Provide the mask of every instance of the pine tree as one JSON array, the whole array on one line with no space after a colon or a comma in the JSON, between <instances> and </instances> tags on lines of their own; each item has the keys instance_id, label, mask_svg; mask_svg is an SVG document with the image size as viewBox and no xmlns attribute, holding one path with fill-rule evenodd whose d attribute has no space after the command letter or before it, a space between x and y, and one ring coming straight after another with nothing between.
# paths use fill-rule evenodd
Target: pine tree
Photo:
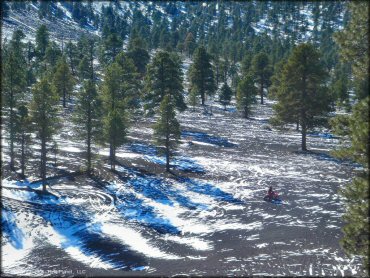
<instances>
[{"instance_id":1,"label":"pine tree","mask_svg":"<svg viewBox=\"0 0 370 278\"><path fill-rule=\"evenodd\" d=\"M47 28L45 25L41 25L37 30L36 35L36 51L37 57L39 61L42 61L45 55L47 46L48 46L49 42L49 33Z\"/></svg>"},{"instance_id":2,"label":"pine tree","mask_svg":"<svg viewBox=\"0 0 370 278\"><path fill-rule=\"evenodd\" d=\"M53 76L53 87L57 95L62 96L63 104L64 109L66 106L66 99L68 95L70 96L72 92L74 83L73 78L71 74L65 57L63 55L63 57L59 59L56 69L55 73Z\"/></svg>"},{"instance_id":3,"label":"pine tree","mask_svg":"<svg viewBox=\"0 0 370 278\"><path fill-rule=\"evenodd\" d=\"M52 43L49 43L45 51L45 68L54 70L55 66L56 66L57 62L62 55L62 53L59 47L55 42L50 42Z\"/></svg>"},{"instance_id":4,"label":"pine tree","mask_svg":"<svg viewBox=\"0 0 370 278\"><path fill-rule=\"evenodd\" d=\"M108 35L106 39L102 41L102 43L100 57L101 62L105 65L107 65L113 62L115 57L122 51L122 45L123 43L121 38L115 33L112 33Z\"/></svg>"},{"instance_id":5,"label":"pine tree","mask_svg":"<svg viewBox=\"0 0 370 278\"><path fill-rule=\"evenodd\" d=\"M193 54L195 47L195 40L193 35L190 31L185 38L184 47L185 51L188 53L188 57L191 57L192 53Z\"/></svg>"},{"instance_id":6,"label":"pine tree","mask_svg":"<svg viewBox=\"0 0 370 278\"><path fill-rule=\"evenodd\" d=\"M26 46L27 52L26 56L27 66L27 86L29 86L33 85L36 81L36 79L34 71L34 63L33 59L35 56L35 48L33 44L29 41Z\"/></svg>"},{"instance_id":7,"label":"pine tree","mask_svg":"<svg viewBox=\"0 0 370 278\"><path fill-rule=\"evenodd\" d=\"M80 61L80 62L78 65L78 73L80 81L85 81L83 80L91 79L92 71L91 64L88 57L86 56L84 56Z\"/></svg>"},{"instance_id":8,"label":"pine tree","mask_svg":"<svg viewBox=\"0 0 370 278\"><path fill-rule=\"evenodd\" d=\"M338 63L334 71L334 76L332 81L331 88L333 95L335 95L337 99L337 105L342 107L346 109L348 111L350 111L350 98L349 94L350 86L350 81L348 77L350 76L350 69L348 64L346 64Z\"/></svg>"},{"instance_id":9,"label":"pine tree","mask_svg":"<svg viewBox=\"0 0 370 278\"><path fill-rule=\"evenodd\" d=\"M193 108L193 112L195 111L195 107L198 103L198 101L199 93L194 89L192 90L190 90L189 93L188 97L189 99L189 103Z\"/></svg>"},{"instance_id":10,"label":"pine tree","mask_svg":"<svg viewBox=\"0 0 370 278\"><path fill-rule=\"evenodd\" d=\"M22 105L18 107L16 120L17 122L16 127L17 137L17 141L19 142L21 149L21 157L20 161L21 171L21 175L24 179L25 175L25 166L26 162L28 145L29 145L30 141L30 133L29 135L31 121L29 115L27 107L24 105Z\"/></svg>"},{"instance_id":11,"label":"pine tree","mask_svg":"<svg viewBox=\"0 0 370 278\"><path fill-rule=\"evenodd\" d=\"M224 105L224 109L226 112L226 106L230 104L231 98L233 93L231 89L226 82L225 82L221 88L220 91L219 96L219 100L222 105Z\"/></svg>"},{"instance_id":12,"label":"pine tree","mask_svg":"<svg viewBox=\"0 0 370 278\"><path fill-rule=\"evenodd\" d=\"M272 70L270 65L269 62L268 56L264 53L260 53L255 56L254 57L252 61L252 70L256 78L256 80L259 84L260 90L261 104L263 104L263 98L264 94L263 90L269 86L270 84L270 78L272 74Z\"/></svg>"},{"instance_id":13,"label":"pine tree","mask_svg":"<svg viewBox=\"0 0 370 278\"><path fill-rule=\"evenodd\" d=\"M129 46L129 50L127 54L133 61L136 67L138 72L140 73L142 77L145 75L146 71L147 64L149 63L150 57L148 52L145 48L145 45L143 40L139 38L136 38L131 41L130 42Z\"/></svg>"},{"instance_id":14,"label":"pine tree","mask_svg":"<svg viewBox=\"0 0 370 278\"><path fill-rule=\"evenodd\" d=\"M46 168L47 156L47 143L51 141L52 137L55 133L58 125L57 110L58 96L48 81L45 75L39 82L35 84L34 88L32 90L33 98L31 104L32 120L35 124L35 128L37 137L40 140L41 144L40 171L40 175L42 179L43 191L46 191L46 176L47 172Z\"/></svg>"},{"instance_id":15,"label":"pine tree","mask_svg":"<svg viewBox=\"0 0 370 278\"><path fill-rule=\"evenodd\" d=\"M205 99L206 95L213 96L217 88L215 83L213 69L210 61L211 59L210 55L208 54L203 46L200 46L195 52L194 56L194 60L189 71L189 78L191 90L194 90L200 93L201 99L201 104L205 106Z\"/></svg>"},{"instance_id":16,"label":"pine tree","mask_svg":"<svg viewBox=\"0 0 370 278\"><path fill-rule=\"evenodd\" d=\"M252 74L248 74L240 81L237 87L237 97L236 95L237 105L238 109L243 112L243 117L248 118L250 114L251 106L253 104L256 102L257 89L254 85L254 78Z\"/></svg>"},{"instance_id":17,"label":"pine tree","mask_svg":"<svg viewBox=\"0 0 370 278\"><path fill-rule=\"evenodd\" d=\"M348 255L357 255L362 257L365 271L367 275L370 273L369 266L370 257L369 248L370 229L369 204L369 146L370 142L369 137L369 104L370 100L369 93L369 79L368 75L369 63L368 53L369 49L368 39L369 29L368 23L369 17L369 3L365 2L354 2L349 4L349 8L351 15L350 21L343 31L336 34L335 38L340 48L341 59L352 66L352 70L354 82L354 87L356 92L357 104L353 107L352 114L348 115L340 115L335 117L332 123L335 132L345 138L350 140L350 145L346 142L337 153L338 157L350 158L363 166L363 171L349 184L343 189L342 194L346 201L346 211L344 218L346 224L343 229L344 236L341 240L341 244Z\"/></svg>"},{"instance_id":18,"label":"pine tree","mask_svg":"<svg viewBox=\"0 0 370 278\"><path fill-rule=\"evenodd\" d=\"M114 170L116 161L115 154L117 148L125 142L128 126L128 114L126 105L127 101L127 93L124 89L127 85L124 78L125 78L122 67L116 62L107 67L105 74L105 78L102 87L103 122L103 134L104 136L103 141L109 144L110 150L109 161L110 159L111 170Z\"/></svg>"},{"instance_id":19,"label":"pine tree","mask_svg":"<svg viewBox=\"0 0 370 278\"><path fill-rule=\"evenodd\" d=\"M76 45L70 41L66 44L66 45L65 51L68 61L72 75L75 75L77 66L78 66L78 50Z\"/></svg>"},{"instance_id":20,"label":"pine tree","mask_svg":"<svg viewBox=\"0 0 370 278\"><path fill-rule=\"evenodd\" d=\"M159 118L157 122L154 127L154 136L156 143L160 146L164 147L164 150L166 158L166 171L169 172L170 170L170 158L177 144L181 134L179 122L176 119L175 106L172 102L170 95L165 95L160 105Z\"/></svg>"},{"instance_id":21,"label":"pine tree","mask_svg":"<svg viewBox=\"0 0 370 278\"><path fill-rule=\"evenodd\" d=\"M76 133L79 139L85 140L86 150L86 162L87 172L91 174L92 166L92 155L91 148L93 141L97 139L101 132L101 101L98 97L96 86L93 80L88 80L83 83L83 86L77 95L76 104L74 111L73 121L75 122L76 126Z\"/></svg>"},{"instance_id":22,"label":"pine tree","mask_svg":"<svg viewBox=\"0 0 370 278\"><path fill-rule=\"evenodd\" d=\"M251 56L248 52L248 54L244 55L244 57L241 63L241 73L244 77L245 76L250 73L252 60Z\"/></svg>"},{"instance_id":23,"label":"pine tree","mask_svg":"<svg viewBox=\"0 0 370 278\"><path fill-rule=\"evenodd\" d=\"M116 56L115 61L121 68L122 76L121 89L124 93L124 97L126 108L132 112L140 106L141 94L140 95L141 88L140 75L137 70L132 59L131 59L126 53L122 52Z\"/></svg>"},{"instance_id":24,"label":"pine tree","mask_svg":"<svg viewBox=\"0 0 370 278\"><path fill-rule=\"evenodd\" d=\"M272 121L275 124L295 123L300 122L302 129L302 150L307 151L306 140L307 130L317 125L321 124L323 119L331 109L332 98L325 84L328 75L324 70L319 54L311 44L301 44L294 49L283 69L281 83L277 91L276 96L278 103L274 105L275 115Z\"/></svg>"},{"instance_id":25,"label":"pine tree","mask_svg":"<svg viewBox=\"0 0 370 278\"><path fill-rule=\"evenodd\" d=\"M2 84L3 88L2 99L2 105L6 107L9 111L7 125L9 129L10 160L10 168L14 171L15 156L14 147L16 132L16 113L15 109L23 98L26 88L27 83L26 80L26 61L24 55L24 44L20 41L25 37L22 31L17 30L13 34L11 41L4 46L4 53L2 62L3 66L2 72L3 76Z\"/></svg>"},{"instance_id":26,"label":"pine tree","mask_svg":"<svg viewBox=\"0 0 370 278\"><path fill-rule=\"evenodd\" d=\"M146 101L145 108L151 112L159 106L165 95L170 95L176 108L180 111L184 111L186 108L183 95L183 76L181 68L181 63L178 57L170 54L169 52L163 51L158 51L152 61L148 66L145 89L146 93L144 99Z\"/></svg>"}]
</instances>

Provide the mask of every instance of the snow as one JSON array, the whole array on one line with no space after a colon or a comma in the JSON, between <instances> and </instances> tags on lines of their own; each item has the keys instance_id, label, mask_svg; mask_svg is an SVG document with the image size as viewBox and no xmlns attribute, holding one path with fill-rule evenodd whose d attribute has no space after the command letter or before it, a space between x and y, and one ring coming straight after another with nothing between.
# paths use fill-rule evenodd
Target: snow
<instances>
[{"instance_id":1,"label":"snow","mask_svg":"<svg viewBox=\"0 0 370 278\"><path fill-rule=\"evenodd\" d=\"M70 265L72 269L82 263L89 271L118 269L160 274L171 270L181 274L192 264L201 263L192 270L195 275L232 273L236 275L354 275L360 272L358 259L350 260L343 254L338 243L342 226L343 204L337 192L340 187L349 182L355 165L333 158L329 152L338 146L338 139L328 131L316 131L308 135L309 153L299 152L300 133L294 131L282 132L264 129L272 113L271 106L274 102L267 99L264 106L254 105L251 119L240 118L233 103L226 112L222 106L212 101L213 114L205 115L200 108L196 112L186 111L178 115L182 130L181 143L170 163L177 175L163 174L165 158L152 143L152 119L145 119L129 129L129 143L117 148L116 159L125 164L116 167L116 173L99 185L85 176L53 181L48 187L57 197L43 196L31 189L41 189L41 183L32 184L33 176L22 182L9 179L2 179L2 215L4 231L2 239L2 265L6 274L42 276L49 265L37 261L38 257L44 258L43 251L48 250L55 266ZM74 139L73 123L66 121L63 125L63 136L54 137L58 144L57 170L79 169L85 160L85 143ZM284 203L279 206L261 200L270 185L277 189ZM109 148L94 146L93 151L101 160L97 167L110 168L105 163L109 153ZM313 22L309 8L300 11L309 30L301 37L308 40ZM9 18L27 30L27 38L33 39L36 27L23 22L13 15ZM265 17L252 25L258 33L273 30ZM69 12L58 2L66 17L59 23L74 25ZM102 5L109 5L109 1L92 2L95 11L100 12ZM185 57L182 70L186 73L192 61ZM4 36L11 37L12 31L8 26L2 29ZM1 153L3 161L8 160L8 150ZM145 3L139 2L139 10L146 12ZM8 149L7 139L2 137L2 147ZM35 154L39 149L39 145L31 145ZM30 164L38 162L34 157Z\"/></svg>"}]
</instances>

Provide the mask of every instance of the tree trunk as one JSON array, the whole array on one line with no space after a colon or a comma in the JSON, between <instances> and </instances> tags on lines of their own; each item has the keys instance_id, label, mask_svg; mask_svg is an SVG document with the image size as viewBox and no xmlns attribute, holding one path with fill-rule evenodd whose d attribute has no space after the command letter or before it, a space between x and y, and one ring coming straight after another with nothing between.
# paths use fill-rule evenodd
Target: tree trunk
<instances>
[{"instance_id":1,"label":"tree trunk","mask_svg":"<svg viewBox=\"0 0 370 278\"><path fill-rule=\"evenodd\" d=\"M44 193L46 190L46 152L47 154L46 145L46 140L45 138L41 138L41 176L43 188Z\"/></svg>"},{"instance_id":2,"label":"tree trunk","mask_svg":"<svg viewBox=\"0 0 370 278\"><path fill-rule=\"evenodd\" d=\"M263 81L261 81L260 88L261 103L261 104L265 103L263 101L263 89L264 85L263 87Z\"/></svg>"},{"instance_id":3,"label":"tree trunk","mask_svg":"<svg viewBox=\"0 0 370 278\"><path fill-rule=\"evenodd\" d=\"M297 121L296 126L296 131L299 131L299 121Z\"/></svg>"},{"instance_id":4,"label":"tree trunk","mask_svg":"<svg viewBox=\"0 0 370 278\"><path fill-rule=\"evenodd\" d=\"M87 131L87 171L89 175L91 171L91 106L89 102L88 114Z\"/></svg>"},{"instance_id":5,"label":"tree trunk","mask_svg":"<svg viewBox=\"0 0 370 278\"><path fill-rule=\"evenodd\" d=\"M109 156L110 160L111 170L114 170L114 154L113 145L114 144L110 143L110 158Z\"/></svg>"},{"instance_id":6,"label":"tree trunk","mask_svg":"<svg viewBox=\"0 0 370 278\"><path fill-rule=\"evenodd\" d=\"M170 160L169 151L170 153L169 146L169 139L167 134L166 143L166 171L169 172L170 170Z\"/></svg>"},{"instance_id":7,"label":"tree trunk","mask_svg":"<svg viewBox=\"0 0 370 278\"><path fill-rule=\"evenodd\" d=\"M64 85L63 88L63 107L66 108L66 91Z\"/></svg>"},{"instance_id":8,"label":"tree trunk","mask_svg":"<svg viewBox=\"0 0 370 278\"><path fill-rule=\"evenodd\" d=\"M205 104L205 96L203 91L201 94L201 105L204 106Z\"/></svg>"},{"instance_id":9,"label":"tree trunk","mask_svg":"<svg viewBox=\"0 0 370 278\"><path fill-rule=\"evenodd\" d=\"M13 76L11 73L11 77L10 84L11 82L10 95L10 115L9 119L10 123L9 137L10 141L10 169L13 170L14 170L14 135L15 132L14 127L14 104L13 85Z\"/></svg>"},{"instance_id":10,"label":"tree trunk","mask_svg":"<svg viewBox=\"0 0 370 278\"><path fill-rule=\"evenodd\" d=\"M21 173L22 177L24 177L25 169L25 149L24 151L25 145L24 147L25 143L25 136L23 132L22 136L21 145Z\"/></svg>"},{"instance_id":11,"label":"tree trunk","mask_svg":"<svg viewBox=\"0 0 370 278\"><path fill-rule=\"evenodd\" d=\"M246 118L247 120L248 116L248 110L246 107L244 110L244 118Z\"/></svg>"},{"instance_id":12,"label":"tree trunk","mask_svg":"<svg viewBox=\"0 0 370 278\"><path fill-rule=\"evenodd\" d=\"M307 151L306 140L306 134L307 130L305 121L303 119L302 124L302 149L303 151Z\"/></svg>"}]
</instances>

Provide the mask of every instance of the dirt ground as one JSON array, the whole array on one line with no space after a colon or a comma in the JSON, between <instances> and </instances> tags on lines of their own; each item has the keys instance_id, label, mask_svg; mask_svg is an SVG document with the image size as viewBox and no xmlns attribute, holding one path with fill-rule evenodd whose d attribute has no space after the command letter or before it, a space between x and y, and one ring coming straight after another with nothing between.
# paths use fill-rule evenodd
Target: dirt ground
<instances>
[{"instance_id":1,"label":"dirt ground","mask_svg":"<svg viewBox=\"0 0 370 278\"><path fill-rule=\"evenodd\" d=\"M118 164L115 172L110 172L107 159L108 148L95 148L95 178L83 175L68 178L68 173L81 170L84 159L83 143L74 139L71 123L65 122L60 136L56 138L58 144L57 167L50 160L49 175L67 175L50 181L49 190L60 198L44 196L24 188L36 188L40 185L16 183L15 178L4 165L2 183L2 212L5 230L2 242L2 273L9 275L19 274L57 276L86 275L112 276L173 275L179 274L202 275L282 275L357 276L362 273L359 260L347 258L339 246L344 208L337 190L348 183L356 171L356 165L333 158L329 152L339 145L338 139L320 133L310 134L308 138L309 152L300 152L300 133L294 130L280 132L269 125L268 120L272 113L272 101L264 105L256 105L251 119L242 119L232 106L226 111L215 105L212 115L205 115L199 107L193 113L191 109L178 116L183 133L182 140L173 161L172 174L164 173L163 158L153 146L151 129L154 119L139 119L130 129L128 142L117 150ZM31 150L33 157L28 164L29 181L37 180L38 145L33 145ZM263 198L269 186L277 190L283 203L278 205L265 202ZM3 141L3 162L8 158L7 141Z\"/></svg>"}]
</instances>

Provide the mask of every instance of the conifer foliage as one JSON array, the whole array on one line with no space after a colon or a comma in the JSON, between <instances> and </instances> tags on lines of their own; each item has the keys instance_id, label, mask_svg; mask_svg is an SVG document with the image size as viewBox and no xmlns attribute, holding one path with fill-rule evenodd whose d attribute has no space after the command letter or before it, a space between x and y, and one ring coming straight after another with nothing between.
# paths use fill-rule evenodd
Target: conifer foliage
<instances>
[{"instance_id":1,"label":"conifer foliage","mask_svg":"<svg viewBox=\"0 0 370 278\"><path fill-rule=\"evenodd\" d=\"M205 106L206 95L213 96L217 88L215 83L214 74L211 62L211 56L207 53L205 47L201 46L195 50L194 58L193 63L189 71L189 76L190 86L191 90L195 90L200 95L201 99L201 104Z\"/></svg>"},{"instance_id":2,"label":"conifer foliage","mask_svg":"<svg viewBox=\"0 0 370 278\"><path fill-rule=\"evenodd\" d=\"M37 83L36 83L32 91L33 97L31 104L32 120L35 124L36 135L40 141L41 145L40 170L40 175L42 179L43 191L46 191L46 177L47 171L46 167L47 159L47 151L48 153L47 144L52 141L52 136L56 133L58 125L57 108L58 96L53 89L46 76L45 76Z\"/></svg>"},{"instance_id":3,"label":"conifer foliage","mask_svg":"<svg viewBox=\"0 0 370 278\"><path fill-rule=\"evenodd\" d=\"M157 122L154 127L154 137L156 142L159 146L164 147L164 151L166 159L166 171L170 171L170 158L177 144L181 134L180 127L179 123L176 118L175 106L172 102L170 95L166 95L163 99L160 105L159 118Z\"/></svg>"},{"instance_id":4,"label":"conifer foliage","mask_svg":"<svg viewBox=\"0 0 370 278\"><path fill-rule=\"evenodd\" d=\"M248 118L251 113L251 105L255 103L256 101L257 88L254 85L254 80L253 75L249 74L244 77L239 83L237 87L237 94L236 98L237 102L237 106L240 111L242 111L244 118Z\"/></svg>"},{"instance_id":5,"label":"conifer foliage","mask_svg":"<svg viewBox=\"0 0 370 278\"><path fill-rule=\"evenodd\" d=\"M145 89L146 93L144 99L146 102L145 106L146 110L153 112L160 104L166 95L170 95L175 108L182 112L187 108L183 96L183 75L181 69L181 64L179 58L174 54L164 51L159 51L155 56L149 65L146 80L146 87Z\"/></svg>"},{"instance_id":6,"label":"conifer foliage","mask_svg":"<svg viewBox=\"0 0 370 278\"><path fill-rule=\"evenodd\" d=\"M363 171L349 184L345 188L342 193L346 201L346 212L344 216L346 223L343 229L344 234L341 243L345 251L350 255L358 255L363 258L364 268L369 275L369 270L370 252L369 248L370 228L369 205L370 194L369 189L369 157L370 153L369 106L370 99L368 90L369 48L368 40L369 28L368 22L369 18L369 3L365 2L354 2L349 4L350 10L352 17L347 27L342 31L336 34L336 39L340 49L341 58L346 62L352 65L353 77L357 103L353 108L352 114L348 115L340 115L335 117L332 122L335 132L350 141L350 145L346 144L339 150L336 153L339 157L352 159L363 166Z\"/></svg>"},{"instance_id":7,"label":"conifer foliage","mask_svg":"<svg viewBox=\"0 0 370 278\"><path fill-rule=\"evenodd\" d=\"M318 51L310 44L301 44L295 48L284 67L276 95L278 102L274 107L275 115L272 121L274 124L281 125L288 123L294 123L299 122L301 126L302 140L301 147L303 151L307 150L306 139L307 130L321 123L324 116L331 111L331 97L325 83L328 76L322 65Z\"/></svg>"},{"instance_id":8,"label":"conifer foliage","mask_svg":"<svg viewBox=\"0 0 370 278\"><path fill-rule=\"evenodd\" d=\"M2 104L6 109L9 115L8 120L6 123L8 128L10 148L10 168L14 170L15 156L14 146L16 137L16 109L24 97L27 83L26 80L26 69L25 65L26 63L24 55L24 45L22 42L24 35L22 31L17 30L13 34L11 41L4 48L3 62L2 97Z\"/></svg>"}]
</instances>

